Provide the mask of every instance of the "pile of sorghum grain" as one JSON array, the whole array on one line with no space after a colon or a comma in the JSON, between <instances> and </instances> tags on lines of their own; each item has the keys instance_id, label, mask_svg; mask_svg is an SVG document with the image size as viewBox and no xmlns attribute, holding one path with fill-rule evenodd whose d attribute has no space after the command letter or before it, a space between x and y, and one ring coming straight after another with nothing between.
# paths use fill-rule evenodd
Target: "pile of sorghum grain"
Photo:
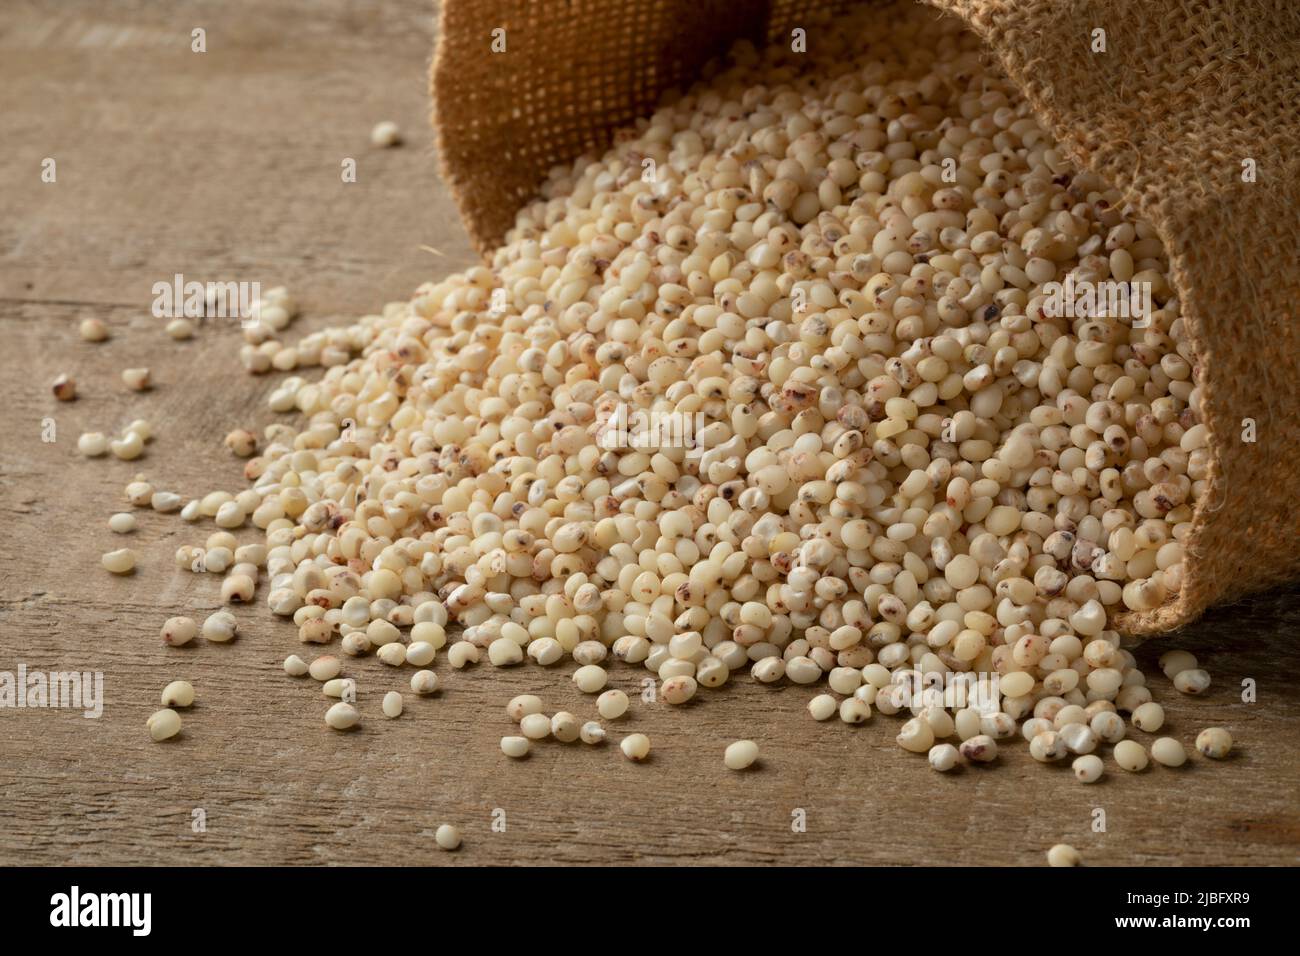
<instances>
[{"instance_id":1,"label":"pile of sorghum grain","mask_svg":"<svg viewBox=\"0 0 1300 956\"><path fill-rule=\"evenodd\" d=\"M1071 758L1081 782L1101 776L1100 746L1121 743L1131 724L1153 734L1165 718L1111 624L1113 613L1157 608L1181 588L1184 539L1208 469L1207 433L1197 416L1196 364L1155 231L1130 217L1119 193L1066 162L1008 81L984 63L975 38L928 14L870 11L805 56L740 47L710 80L641 124L601 159L556 172L490 264L420 288L414 300L287 345L274 337L296 311L286 293L264 305L278 320L252 329L242 359L252 373L322 366L319 378L288 377L270 394L270 410L297 417L226 441L246 462L249 489L211 493L181 510L186 519L213 518L222 531L177 555L181 566L238 576L226 600L248 600L264 567L270 610L295 621L302 641L413 668L416 694L437 688L432 662L573 664L583 693L605 691L609 658L649 669L668 703L681 703L747 669L758 681L830 686L809 705L814 718L864 722L875 712L910 715L897 740L941 770L995 758L999 740L1022 734L1042 762ZM1077 283L1149 282L1156 308L1144 328L1123 317L1047 315L1045 286L1072 276ZM566 713L547 718L538 703L510 709L525 735L504 738L503 752L521 757L540 736L601 741L604 729ZM1001 711L951 706L915 689L915 675L1000 675ZM663 431L621 445L605 440L618 409L703 426L675 447ZM316 676L331 697L350 697L338 657L286 660L286 672ZM1161 662L1184 692L1202 692L1210 679L1184 651ZM1145 767L1148 750L1130 739L1114 755L1125 770ZM250 520L266 541L241 555L232 533ZM360 717L348 698L332 707L326 722L342 730ZM728 750L728 766L749 766L758 748L747 740ZM1151 748L1158 762L1181 763L1182 743ZM1225 755L1231 739L1217 728L1203 752ZM632 734L620 749L641 760L650 741ZM604 697L599 712L625 711L626 698Z\"/></svg>"}]
</instances>

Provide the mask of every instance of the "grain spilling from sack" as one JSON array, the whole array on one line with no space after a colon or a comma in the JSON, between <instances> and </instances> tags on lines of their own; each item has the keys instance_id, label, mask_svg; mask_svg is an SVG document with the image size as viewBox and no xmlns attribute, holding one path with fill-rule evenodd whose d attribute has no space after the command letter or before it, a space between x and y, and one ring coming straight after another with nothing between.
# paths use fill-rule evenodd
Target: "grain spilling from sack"
<instances>
[{"instance_id":1,"label":"grain spilling from sack","mask_svg":"<svg viewBox=\"0 0 1300 956\"><path fill-rule=\"evenodd\" d=\"M230 567L269 574L268 606L297 624L302 640L414 666L401 646L420 644L420 667L444 652L453 666L573 663L583 692L603 691L611 658L655 673L663 700L680 704L748 669L759 682L828 685L813 714L859 724L877 712L910 716L897 741L945 771L959 760L988 761L1019 728L1037 760L1056 761L1119 742L1128 714L1152 699L1112 624L1114 614L1162 606L1182 586L1182 545L1209 466L1195 362L1154 229L1132 217L1118 192L1064 160L1011 85L952 20L868 10L840 31L854 43L801 55L740 45L707 81L641 123L599 160L556 171L490 263L421 287L413 300L288 345L255 327L242 356L250 372L325 367L319 378L288 377L268 401L295 422L271 425L245 469L251 488L207 495L187 515L265 530L263 559ZM356 708L335 703L329 726L352 726ZM188 548L178 562L208 571L204 548ZM977 692L996 674L997 706L981 706ZM501 741L510 757L528 752L528 734ZM622 751L641 760L649 741L626 739ZM296 311L284 292L273 306Z\"/></svg>"}]
</instances>

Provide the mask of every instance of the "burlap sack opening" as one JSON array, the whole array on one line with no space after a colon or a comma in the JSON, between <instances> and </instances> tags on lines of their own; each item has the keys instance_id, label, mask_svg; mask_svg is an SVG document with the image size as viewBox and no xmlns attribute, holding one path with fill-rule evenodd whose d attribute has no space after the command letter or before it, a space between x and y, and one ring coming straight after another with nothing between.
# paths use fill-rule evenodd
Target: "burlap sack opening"
<instances>
[{"instance_id":1,"label":"burlap sack opening","mask_svg":"<svg viewBox=\"0 0 1300 956\"><path fill-rule=\"evenodd\" d=\"M1300 6L1292 0L1097 0L1085 4L1052 0L925 0L933 7L959 17L978 34L1067 154L1123 191L1157 229L1166 245L1185 320L1198 352L1213 453L1206 497L1197 509L1185 548L1186 582L1175 600L1153 612L1124 615L1119 627L1134 636L1160 633L1190 621L1210 605L1294 577L1300 568L1300 458L1300 334L1295 325L1300 283ZM606 147L614 130L652 111L664 91L687 86L706 62L740 37L783 40L815 12L845 8L844 0L625 0L443 0L431 81L441 170L479 251L493 249L553 166ZM1107 53L1091 52L1095 29L1105 30ZM490 45L503 28L507 52L493 53ZM1253 160L1257 180L1243 182L1243 162Z\"/></svg>"}]
</instances>

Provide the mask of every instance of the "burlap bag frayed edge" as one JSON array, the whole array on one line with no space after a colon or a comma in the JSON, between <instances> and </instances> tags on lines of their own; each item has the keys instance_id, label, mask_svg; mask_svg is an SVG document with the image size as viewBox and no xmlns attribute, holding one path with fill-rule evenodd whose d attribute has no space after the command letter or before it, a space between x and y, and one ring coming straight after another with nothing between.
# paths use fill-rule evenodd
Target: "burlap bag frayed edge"
<instances>
[{"instance_id":1,"label":"burlap bag frayed edge","mask_svg":"<svg viewBox=\"0 0 1300 956\"><path fill-rule=\"evenodd\" d=\"M1170 273L1201 368L1204 418L1212 440L1206 488L1185 543L1185 581L1178 596L1155 611L1120 615L1116 625L1131 636L1157 634L1188 623L1210 605L1294 577L1300 568L1300 459L1300 335L1294 322L1300 295L1300 159L1300 6L1284 0L1181 0L1161 5L1104 0L1086 5L1040 0L926 0L932 7L959 16L984 42L1069 158L1118 187L1157 230L1169 253ZM845 6L841 3L742 0L720 7L711 0L543 3L525 8L498 0L443 0L431 80L440 170L476 246L487 255L554 165L603 149L613 131L650 112L665 89L685 87L704 62L737 38L784 35L809 9ZM493 60L487 45L499 26L522 56ZM1109 53L1096 55L1089 48L1097 29L1105 30ZM1257 182L1241 181L1242 161L1255 162Z\"/></svg>"}]
</instances>

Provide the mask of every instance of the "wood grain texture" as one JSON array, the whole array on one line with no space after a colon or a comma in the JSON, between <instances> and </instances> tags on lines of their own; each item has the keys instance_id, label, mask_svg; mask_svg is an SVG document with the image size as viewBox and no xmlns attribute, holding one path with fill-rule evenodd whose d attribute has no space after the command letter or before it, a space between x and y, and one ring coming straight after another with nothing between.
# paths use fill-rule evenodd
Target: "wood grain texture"
<instances>
[{"instance_id":1,"label":"wood grain texture","mask_svg":"<svg viewBox=\"0 0 1300 956\"><path fill-rule=\"evenodd\" d=\"M614 746L544 743L520 763L499 754L506 700L528 690L585 718L595 713L561 668L438 670L445 690L430 700L407 695L407 713L393 722L379 715L379 698L409 677L370 659L347 663L359 681L363 724L352 734L328 732L318 684L284 676L279 661L299 648L293 628L257 605L238 611L242 636L231 644L164 650L156 635L166 616L216 609L219 579L173 569L172 552L211 531L147 512L129 543L105 528L134 472L185 495L242 487L241 466L220 445L229 428L271 422L264 400L276 377L250 378L238 367L236 326L212 321L190 343L171 342L149 311L152 283L182 272L187 278L288 284L305 307L293 336L405 299L419 282L475 261L431 162L424 81L433 23L424 0L365 5L341 1L167 3L9 0L0 16L0 116L4 116L0 230L0 443L0 669L103 671L106 701L101 720L64 710L0 710L0 863L452 863L1039 864L1048 845L1070 841L1094 864L1295 864L1299 848L1300 591L1293 589L1216 611L1175 639L1206 660L1216 682L1205 698L1183 698L1153 675L1155 698L1169 705L1167 731L1189 743L1205 725L1227 725L1239 743L1232 760L1126 775L1113 767L1096 787L1078 786L1067 768L1034 765L1021 741L1006 747L998 765L939 775L892 743L897 721L879 715L862 727L813 723L804 710L810 689L756 687L745 678L678 709L638 704L611 732L646 731L655 748L647 764L630 765ZM156 423L158 438L139 462L79 459L74 444L82 430L114 431L142 415ZM143 727L163 685L189 678L200 695L178 739L153 745ZM723 770L722 748L740 736L761 741L761 766L743 775ZM99 567L99 554L126 543L142 555L134 576L114 579ZM370 126L388 117L403 125L408 145L383 152L368 146ZM151 365L158 386L142 396L126 392L117 375L127 365ZM115 336L102 346L80 342L74 327L87 314L105 318ZM460 853L439 853L431 833L446 820L466 833ZM80 380L80 399L56 404L47 384L63 370ZM644 672L623 668L613 680L635 697ZM358 159L359 183L340 183L342 158ZM190 29L207 29L208 53L189 52ZM1258 680L1259 703L1239 702L1242 679ZM40 182L42 158L57 159L58 183ZM1090 831L1094 807L1106 810L1106 833ZM193 809L206 811L207 832L191 832ZM792 812L806 810L807 832L791 832ZM45 418L56 420L57 441L40 441ZM1137 651L1155 676L1156 645ZM505 811L506 832L492 832L493 810Z\"/></svg>"}]
</instances>

